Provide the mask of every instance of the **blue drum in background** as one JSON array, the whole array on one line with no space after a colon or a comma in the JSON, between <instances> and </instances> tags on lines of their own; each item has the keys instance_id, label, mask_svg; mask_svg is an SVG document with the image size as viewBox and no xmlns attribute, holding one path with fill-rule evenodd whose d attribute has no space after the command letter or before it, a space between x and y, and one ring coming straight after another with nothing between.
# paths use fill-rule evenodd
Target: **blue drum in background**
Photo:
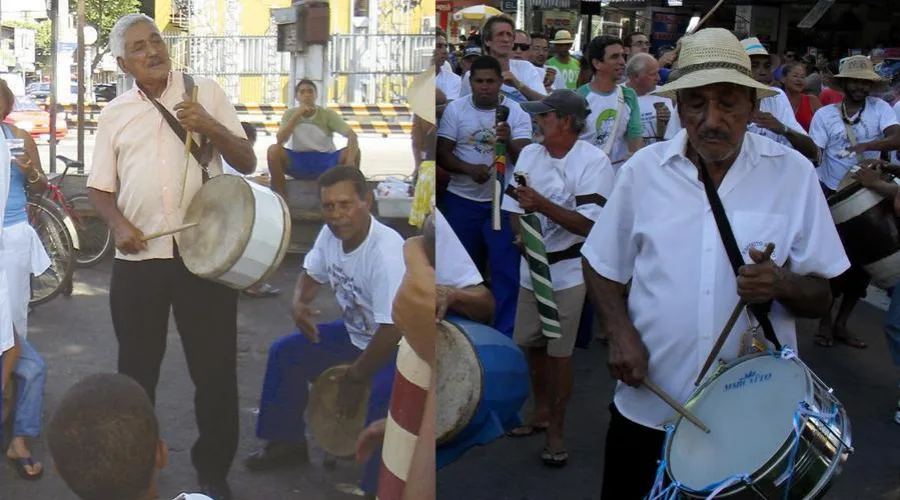
<instances>
[{"instance_id":1,"label":"blue drum in background","mask_svg":"<svg viewBox=\"0 0 900 500\"><path fill-rule=\"evenodd\" d=\"M520 410L530 393L530 379L528 367L522 351L509 337L486 325L455 317L449 317L437 328L437 468L442 467L452 462L471 447L486 444L504 435L505 431L521 424Z\"/></svg>"}]
</instances>

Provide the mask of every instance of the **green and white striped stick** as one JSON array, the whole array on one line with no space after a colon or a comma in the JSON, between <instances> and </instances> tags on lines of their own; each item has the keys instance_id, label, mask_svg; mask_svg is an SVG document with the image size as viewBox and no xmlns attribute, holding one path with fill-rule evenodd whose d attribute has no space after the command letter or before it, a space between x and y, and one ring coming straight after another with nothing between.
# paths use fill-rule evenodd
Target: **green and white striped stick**
<instances>
[{"instance_id":1,"label":"green and white striped stick","mask_svg":"<svg viewBox=\"0 0 900 500\"><path fill-rule=\"evenodd\" d=\"M538 309L542 332L547 337L553 339L560 338L562 334L558 309L555 300L550 270L550 266L547 256L540 221L537 215L527 210L520 218L524 247ZM527 177L521 173L515 173L515 177L518 184L523 187L527 185Z\"/></svg>"}]
</instances>

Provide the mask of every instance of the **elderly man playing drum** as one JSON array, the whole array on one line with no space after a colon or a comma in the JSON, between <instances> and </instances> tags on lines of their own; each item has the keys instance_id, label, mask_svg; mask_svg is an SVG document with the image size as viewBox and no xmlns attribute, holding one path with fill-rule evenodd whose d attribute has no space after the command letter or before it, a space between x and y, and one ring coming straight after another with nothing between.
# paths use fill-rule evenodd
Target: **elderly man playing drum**
<instances>
[{"instance_id":1,"label":"elderly man playing drum","mask_svg":"<svg viewBox=\"0 0 900 500\"><path fill-rule=\"evenodd\" d=\"M403 239L397 232L376 220L370 213L373 197L363 174L355 167L341 166L327 171L319 179L321 205L325 224L304 262L304 269L297 282L292 305L293 318L298 330L274 342L270 348L267 369L262 391L256 436L268 441L264 448L250 455L245 462L250 470L264 470L308 461L304 416L309 398L309 385L323 372L333 366L352 363L341 379L337 403L339 414L332 418L354 415L367 387L371 387L366 416L366 424L387 416L397 346L401 333L392 320L392 303L405 273ZM331 285L342 312L341 318L330 323L316 324L315 318L319 313L312 304L324 284ZM369 461L361 486L366 493L375 494L379 464L377 458Z\"/></svg>"},{"instance_id":2,"label":"elderly man playing drum","mask_svg":"<svg viewBox=\"0 0 900 500\"><path fill-rule=\"evenodd\" d=\"M795 317L821 317L826 311L831 298L828 280L849 267L811 163L796 151L747 131L759 99L773 95L772 89L752 79L749 59L740 42L727 30L712 27L685 38L679 58L680 77L655 92L675 99L683 128L671 141L653 144L637 152L619 171L615 187L582 250L589 295L598 309L610 341L609 364L611 374L618 379L606 441L602 496L606 500L642 499L652 487L665 436L662 425L677 416L671 408L644 386L650 380L680 403L686 402L720 331L739 300L749 304L771 344L796 347ZM747 340L749 316L742 316L716 357L728 361L738 358ZM768 260L762 250L773 242L774 252ZM625 284L633 280L626 303ZM752 434L751 430L735 428L736 433Z\"/></svg>"},{"instance_id":3,"label":"elderly man playing drum","mask_svg":"<svg viewBox=\"0 0 900 500\"><path fill-rule=\"evenodd\" d=\"M236 112L225 93L213 79L193 78L172 70L167 47L152 18L139 14L129 14L120 18L110 33L110 47L121 69L135 78L136 86L109 103L100 116L88 185L90 199L112 231L117 249L110 287L110 303L113 325L119 345L118 370L139 382L154 402L168 331L169 311L172 307L196 393L196 417L200 435L190 454L197 470L202 492L217 500L232 498L226 478L237 448L239 429L237 383L237 292L224 285L199 278L188 271L179 255L179 236L160 237L146 242L143 235L174 229L182 224L186 209L208 175L222 175L222 159L241 173L253 172L257 159L242 129ZM201 168L194 157L185 165L185 145L177 130L189 130L202 143L213 146ZM199 100L195 101L187 93L192 81Z\"/></svg>"}]
</instances>

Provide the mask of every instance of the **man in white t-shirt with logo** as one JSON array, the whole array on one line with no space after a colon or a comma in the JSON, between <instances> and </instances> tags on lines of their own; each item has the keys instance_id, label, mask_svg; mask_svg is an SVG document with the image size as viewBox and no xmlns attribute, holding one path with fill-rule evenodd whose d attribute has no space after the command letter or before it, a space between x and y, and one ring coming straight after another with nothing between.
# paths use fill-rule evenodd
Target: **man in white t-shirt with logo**
<instances>
[{"instance_id":1,"label":"man in white t-shirt with logo","mask_svg":"<svg viewBox=\"0 0 900 500\"><path fill-rule=\"evenodd\" d=\"M626 74L628 78L628 87L635 91L637 95L643 131L643 140L646 145L663 140L667 125L672 116L674 108L672 100L649 94L656 89L660 79L659 72L659 64L655 57L639 51L630 57L626 65Z\"/></svg>"},{"instance_id":2,"label":"man in white t-shirt with logo","mask_svg":"<svg viewBox=\"0 0 900 500\"><path fill-rule=\"evenodd\" d=\"M495 186L495 145L497 141L505 142L508 148L505 185L509 182L519 152L532 140L532 126L530 118L515 101L501 94L501 64L492 56L482 56L473 62L469 77L475 92L448 104L442 116L438 130L437 149L438 164L450 174L450 181L443 202L443 214L482 274L488 263L490 267L492 290L496 303L494 328L511 336L513 331L516 299L519 284L517 263L519 254L512 242L513 234L510 228L508 214L501 212L501 231L494 231L492 227L492 203ZM497 106L506 106L510 112L506 122L496 123Z\"/></svg>"},{"instance_id":3,"label":"man in white t-shirt with logo","mask_svg":"<svg viewBox=\"0 0 900 500\"><path fill-rule=\"evenodd\" d=\"M257 425L257 436L267 441L266 446L245 459L250 470L264 470L307 461L304 416L309 395L309 386L323 371L336 365L352 363L341 381L336 407L339 412L348 412L362 398L366 387L371 388L366 417L367 423L386 417L393 379L397 345L402 335L392 321L392 302L405 273L402 237L395 231L376 220L370 213L373 197L364 176L357 168L340 166L327 171L319 179L321 205L325 224L304 262L304 270L298 280L292 304L292 315L298 330L274 342L270 348ZM315 319L320 313L312 304L324 285L330 286L342 311L341 318L330 323L316 324ZM372 458L367 465L360 488L367 493L375 495L380 461Z\"/></svg>"},{"instance_id":4,"label":"man in white t-shirt with logo","mask_svg":"<svg viewBox=\"0 0 900 500\"><path fill-rule=\"evenodd\" d=\"M588 47L588 58L593 69L593 76L590 82L579 88L578 92L587 99L591 112L581 138L603 150L617 169L635 152L643 146L640 110L635 92L631 89L616 83L624 75L625 61L622 40L605 34L592 39Z\"/></svg>"},{"instance_id":5,"label":"man in white t-shirt with logo","mask_svg":"<svg viewBox=\"0 0 900 500\"><path fill-rule=\"evenodd\" d=\"M891 151L900 148L900 125L891 107L884 101L870 95L874 87L884 85L884 80L872 70L871 61L864 56L853 56L845 60L839 74L833 76L835 83L842 88L844 96L842 103L823 106L815 114L810 125L810 137L822 151L817 173L827 197L839 189L841 182L853 166L857 165L862 158L877 159L882 151ZM847 330L847 322L858 300L865 296L870 277L857 262L850 269L832 282L834 298L844 295L833 323L830 313L823 318L815 340L818 345L829 347L837 340L854 347L863 348L868 345Z\"/></svg>"},{"instance_id":6,"label":"man in white t-shirt with logo","mask_svg":"<svg viewBox=\"0 0 900 500\"><path fill-rule=\"evenodd\" d=\"M568 458L563 433L566 407L571 395L573 380L571 357L574 348L585 298L580 249L613 188L615 175L608 158L597 148L579 138L589 113L586 100L576 92L567 89L554 91L542 101L522 104L524 109L535 117L538 143L526 147L520 155L515 174L525 175L529 185L523 187L515 179L506 192L502 208L513 214L536 213L540 222L563 336L549 341L542 333L538 305L528 264L524 256L520 260L520 286L517 307L514 339L525 350L532 376L532 384L535 394L535 409L532 423L509 431L512 436L527 436L541 429L547 429L547 443L541 457L545 465L559 467L566 465ZM518 242L522 239L519 215L511 215Z\"/></svg>"},{"instance_id":7,"label":"man in white t-shirt with logo","mask_svg":"<svg viewBox=\"0 0 900 500\"><path fill-rule=\"evenodd\" d=\"M486 55L491 55L499 61L502 69L503 84L501 91L506 97L518 103L540 99L546 95L541 74L529 61L512 59L515 36L514 21L505 15L498 15L490 18L486 21L481 31L482 44ZM472 90L470 79L470 72L466 72L462 77L460 97L471 94Z\"/></svg>"},{"instance_id":8,"label":"man in white t-shirt with logo","mask_svg":"<svg viewBox=\"0 0 900 500\"><path fill-rule=\"evenodd\" d=\"M530 61L540 73L545 89L548 93L555 89L563 89L567 88L564 76L556 67L546 65L549 55L549 42L546 36L541 33L529 34L522 30L516 30L516 36L513 55L514 59L521 58ZM529 50L527 54L515 51L515 47L524 41L529 44Z\"/></svg>"},{"instance_id":9,"label":"man in white t-shirt with logo","mask_svg":"<svg viewBox=\"0 0 900 500\"><path fill-rule=\"evenodd\" d=\"M436 70L435 85L444 95L447 100L453 100L459 98L460 87L461 83L460 76L454 73L447 62L448 54L448 44L446 32L436 27L436 32L435 49L433 55L433 60Z\"/></svg>"}]
</instances>

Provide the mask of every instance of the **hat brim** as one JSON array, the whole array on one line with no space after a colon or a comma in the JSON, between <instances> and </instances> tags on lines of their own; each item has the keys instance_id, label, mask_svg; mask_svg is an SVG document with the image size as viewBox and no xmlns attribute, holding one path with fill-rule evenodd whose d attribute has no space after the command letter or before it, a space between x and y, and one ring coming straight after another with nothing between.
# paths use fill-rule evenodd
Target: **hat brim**
<instances>
[{"instance_id":1,"label":"hat brim","mask_svg":"<svg viewBox=\"0 0 900 500\"><path fill-rule=\"evenodd\" d=\"M715 84L724 83L733 84L750 88L756 90L757 99L775 96L778 92L766 85L762 84L738 71L725 68L715 68L695 71L682 75L675 81L667 84L651 92L650 94L675 100L677 91L702 87Z\"/></svg>"},{"instance_id":2,"label":"hat brim","mask_svg":"<svg viewBox=\"0 0 900 500\"><path fill-rule=\"evenodd\" d=\"M889 81L873 72L871 73L857 74L833 75L833 79L846 80L856 80L867 81L879 84L887 84Z\"/></svg>"},{"instance_id":3,"label":"hat brim","mask_svg":"<svg viewBox=\"0 0 900 500\"><path fill-rule=\"evenodd\" d=\"M519 104L521 109L527 113L533 115L538 115L545 114L555 110L551 107L541 101L529 101L527 102L523 102Z\"/></svg>"},{"instance_id":4,"label":"hat brim","mask_svg":"<svg viewBox=\"0 0 900 500\"><path fill-rule=\"evenodd\" d=\"M552 40L549 42L550 44L563 45L569 45L574 44L574 39L571 39L567 40Z\"/></svg>"}]
</instances>

